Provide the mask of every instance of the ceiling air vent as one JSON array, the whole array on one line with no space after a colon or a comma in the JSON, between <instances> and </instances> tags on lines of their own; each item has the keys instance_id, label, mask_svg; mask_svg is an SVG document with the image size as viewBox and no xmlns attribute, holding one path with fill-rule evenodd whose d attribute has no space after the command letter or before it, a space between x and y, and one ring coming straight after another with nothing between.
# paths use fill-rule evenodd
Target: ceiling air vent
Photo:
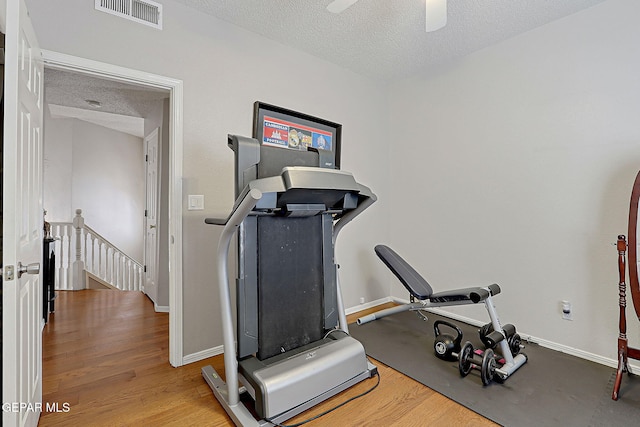
<instances>
[{"instance_id":1,"label":"ceiling air vent","mask_svg":"<svg viewBox=\"0 0 640 427\"><path fill-rule=\"evenodd\" d=\"M95 9L118 16L162 30L162 5L150 0L95 0Z\"/></svg>"}]
</instances>

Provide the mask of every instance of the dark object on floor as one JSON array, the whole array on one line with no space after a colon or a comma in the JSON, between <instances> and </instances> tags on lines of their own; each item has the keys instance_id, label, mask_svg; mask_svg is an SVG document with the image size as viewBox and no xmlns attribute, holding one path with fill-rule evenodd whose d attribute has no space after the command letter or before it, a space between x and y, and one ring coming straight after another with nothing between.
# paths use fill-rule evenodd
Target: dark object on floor
<instances>
[{"instance_id":1,"label":"dark object on floor","mask_svg":"<svg viewBox=\"0 0 640 427\"><path fill-rule=\"evenodd\" d=\"M457 356L461 349L461 343L463 335L462 331L453 323L443 320L434 322L434 333L435 337L434 342L434 349L436 356L444 360L452 361L457 359ZM456 336L454 337L448 334L440 332L440 325L444 325L456 332Z\"/></svg>"},{"instance_id":2,"label":"dark object on floor","mask_svg":"<svg viewBox=\"0 0 640 427\"><path fill-rule=\"evenodd\" d=\"M413 313L403 312L363 325L350 327L350 334L363 343L368 355L501 425L522 427L561 426L628 426L637 425L640 418L640 377L633 375L628 377L622 386L619 400L615 402L610 398L615 378L615 369L545 348L530 342L526 342L526 350L529 360L517 373L502 384L493 382L480 391L476 382L466 380L460 377L457 362L445 362L432 356L433 321L444 318L427 312L429 319L426 323ZM465 336L471 338L474 346L483 347L477 335L478 327L455 321ZM472 370L468 376L480 376L480 371Z\"/></svg>"},{"instance_id":3,"label":"dark object on floor","mask_svg":"<svg viewBox=\"0 0 640 427\"><path fill-rule=\"evenodd\" d=\"M384 245L377 245L374 250L381 260L407 289L410 295L410 304L403 305L394 307L361 317L356 321L359 325L403 311L414 311L419 312L429 308L483 303L489 315L491 329L484 327L485 331L479 334L489 348L482 360L472 357L473 347L469 342L465 343L466 352L459 352L463 357L459 359L459 372L463 377L468 374L472 367L480 368L482 381L485 386L494 380L503 382L528 361L528 357L520 352L520 337L516 333L515 326L508 324L508 329L504 329L498 317L493 298L502 291L497 283L488 286L449 290L444 292L434 293L429 283L406 261L392 249ZM517 351L512 350L517 346ZM435 353L438 354L438 346Z\"/></svg>"}]
</instances>

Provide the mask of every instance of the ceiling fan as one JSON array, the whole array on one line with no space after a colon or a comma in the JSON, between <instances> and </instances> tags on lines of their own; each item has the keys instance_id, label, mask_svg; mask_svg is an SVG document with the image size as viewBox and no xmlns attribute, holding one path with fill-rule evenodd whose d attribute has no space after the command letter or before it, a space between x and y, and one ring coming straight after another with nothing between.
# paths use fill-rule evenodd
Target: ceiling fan
<instances>
[{"instance_id":1,"label":"ceiling fan","mask_svg":"<svg viewBox=\"0 0 640 427\"><path fill-rule=\"evenodd\" d=\"M429 32L437 30L445 26L447 22L447 0L425 0L426 20L426 31ZM358 0L333 0L327 7L327 11L338 14L355 4Z\"/></svg>"}]
</instances>

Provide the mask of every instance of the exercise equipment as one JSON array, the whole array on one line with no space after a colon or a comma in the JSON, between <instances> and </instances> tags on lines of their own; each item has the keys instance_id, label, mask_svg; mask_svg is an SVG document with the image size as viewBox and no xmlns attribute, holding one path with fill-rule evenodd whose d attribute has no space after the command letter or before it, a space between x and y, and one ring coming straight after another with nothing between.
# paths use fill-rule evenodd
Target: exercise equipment
<instances>
[{"instance_id":1,"label":"exercise equipment","mask_svg":"<svg viewBox=\"0 0 640 427\"><path fill-rule=\"evenodd\" d=\"M265 426L280 423L359 382L376 374L378 369L368 361L362 344L349 335L334 256L335 244L339 231L377 199L370 189L356 182L352 174L333 168L335 152L291 150L263 145L255 139L230 135L227 143L235 154L235 179L236 201L232 212L227 219L207 218L205 223L223 226L217 253L218 282L222 322L226 383L210 365L202 369L203 376L235 424L245 426ZM236 330L233 323L228 268L228 254L231 238L237 233L238 261L236 284ZM247 399L249 408L241 402L240 394Z\"/></svg>"},{"instance_id":2,"label":"exercise equipment","mask_svg":"<svg viewBox=\"0 0 640 427\"><path fill-rule=\"evenodd\" d=\"M501 292L499 285L495 283L485 287L476 287L453 290L434 293L429 283L399 255L386 245L377 245L374 250L384 264L390 269L410 293L412 302L387 309L359 318L356 323L362 324L400 312L422 310L429 308L484 303L490 318L493 331L487 334L500 354L500 360L505 363L497 363L494 349L488 348L484 353L482 360L475 356L473 346L469 343L465 344L458 355L461 375L466 376L473 366L481 366L483 384L488 384L495 376L503 382L518 369L527 362L527 356L522 353L514 355L507 340L507 335L502 326L493 301L493 297Z\"/></svg>"},{"instance_id":3,"label":"exercise equipment","mask_svg":"<svg viewBox=\"0 0 640 427\"><path fill-rule=\"evenodd\" d=\"M492 323L487 323L478 330L480 339L487 348L495 349L499 340L501 339L502 335L494 330ZM503 324L503 330L510 349L513 355L517 355L523 347L521 337L516 331L516 327L511 324Z\"/></svg>"},{"instance_id":4,"label":"exercise equipment","mask_svg":"<svg viewBox=\"0 0 640 427\"><path fill-rule=\"evenodd\" d=\"M444 360L453 361L457 359L457 356L460 351L463 334L459 327L452 323L444 320L436 320L434 323L434 333L435 337L434 342L434 349L436 356ZM440 332L440 325L445 325L456 332L456 336L454 337L448 334L444 334Z\"/></svg>"},{"instance_id":5,"label":"exercise equipment","mask_svg":"<svg viewBox=\"0 0 640 427\"><path fill-rule=\"evenodd\" d=\"M472 343L467 341L462 348L458 356L458 365L461 376L464 377L468 375L472 368L479 369L481 372L481 379L484 386L489 385L495 377L497 368L497 357L492 349L488 348L481 352L474 350Z\"/></svg>"}]
</instances>

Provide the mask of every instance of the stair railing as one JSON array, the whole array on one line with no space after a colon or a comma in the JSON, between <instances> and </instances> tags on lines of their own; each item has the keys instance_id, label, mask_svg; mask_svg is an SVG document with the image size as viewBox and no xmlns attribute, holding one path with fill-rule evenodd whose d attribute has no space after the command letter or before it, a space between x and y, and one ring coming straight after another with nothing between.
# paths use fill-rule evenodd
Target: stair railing
<instances>
[{"instance_id":1,"label":"stair railing","mask_svg":"<svg viewBox=\"0 0 640 427\"><path fill-rule=\"evenodd\" d=\"M121 290L143 291L144 267L133 259L93 229L85 224L81 209L77 209L72 223L51 222L51 235L55 239L56 267L56 289L65 290L78 290L86 288L85 277L87 272L101 280Z\"/></svg>"}]
</instances>

